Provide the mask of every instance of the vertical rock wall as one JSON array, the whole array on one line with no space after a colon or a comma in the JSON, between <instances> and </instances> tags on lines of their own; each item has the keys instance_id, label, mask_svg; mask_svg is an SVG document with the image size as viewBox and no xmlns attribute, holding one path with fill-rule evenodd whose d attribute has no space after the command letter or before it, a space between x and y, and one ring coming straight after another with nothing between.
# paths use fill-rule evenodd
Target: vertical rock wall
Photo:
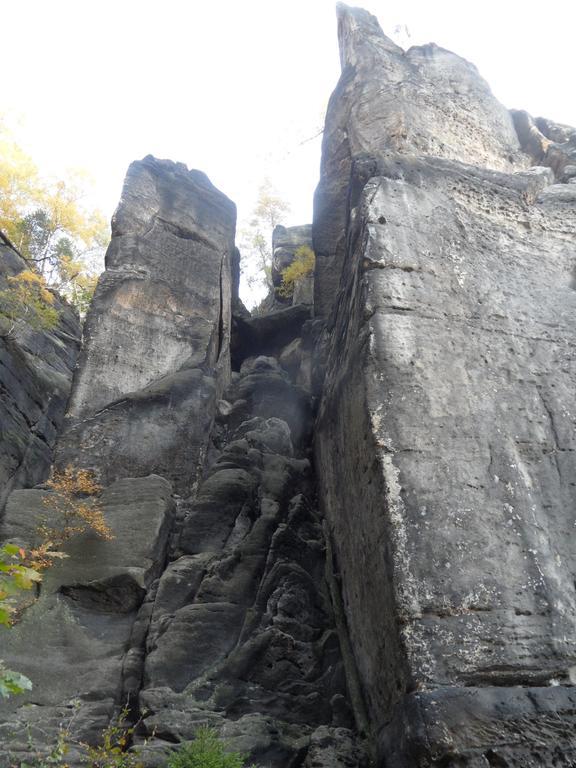
<instances>
[{"instance_id":1,"label":"vertical rock wall","mask_svg":"<svg viewBox=\"0 0 576 768\"><path fill-rule=\"evenodd\" d=\"M550 168L526 168L506 110L495 102L471 65L433 46L403 52L386 39L368 13L339 7L343 74L328 111L314 238L319 258L316 296L324 313L336 284L340 286L329 323L327 376L315 436L321 500L334 541L350 638L378 752L383 764L398 766L566 766L574 764L575 643L574 538L575 315L576 189L573 184L555 184Z\"/></svg>"},{"instance_id":2,"label":"vertical rock wall","mask_svg":"<svg viewBox=\"0 0 576 768\"><path fill-rule=\"evenodd\" d=\"M73 746L66 760L71 765L83 765L81 742L96 743L118 707L128 701L133 709L143 673L143 640L149 628L143 602L164 569L177 511L172 483L187 496L192 495L206 455L218 397L230 379L231 262L235 225L235 206L198 171L188 171L185 166L148 157L130 167L115 217L105 267L85 325L85 340L74 383L66 428L58 443L58 465L91 469L105 488L99 503L113 539L101 540L92 529L64 544L67 557L51 566L16 626L3 636L2 656L8 665L30 676L34 685L32 693L1 703L0 764L3 768L29 756L31 747L45 757L53 747L60 726L67 728ZM1 535L28 549L38 542L39 526L59 517L57 496L51 488L15 491L9 497Z\"/></svg>"},{"instance_id":3,"label":"vertical rock wall","mask_svg":"<svg viewBox=\"0 0 576 768\"><path fill-rule=\"evenodd\" d=\"M175 482L178 488L187 487L195 476L213 416L215 398L229 379L229 353L231 274L236 214L234 204L214 187L201 171L188 171L184 165L148 158L130 165L120 203L112 221L112 239L106 255L106 269L101 278L85 325L85 339L72 394L65 435L59 445L58 462L91 468L105 484L120 477L146 475L153 471Z\"/></svg>"},{"instance_id":4,"label":"vertical rock wall","mask_svg":"<svg viewBox=\"0 0 576 768\"><path fill-rule=\"evenodd\" d=\"M361 8L351 8L338 3L338 33L342 73L328 106L323 140L320 181L315 194L313 240L317 259L315 297L317 315L328 316L337 292L346 248L345 237L348 189L352 159L364 154L397 153L401 155L429 155L462 161L497 170L515 170L528 164L521 152L510 114L492 95L488 86L471 63L435 45L413 47L405 52L383 34L375 17Z\"/></svg>"},{"instance_id":5,"label":"vertical rock wall","mask_svg":"<svg viewBox=\"0 0 576 768\"><path fill-rule=\"evenodd\" d=\"M315 475L311 463L312 401L298 368L310 364L310 343L303 352L299 339L311 314L310 306L293 306L240 324L233 357L238 372L230 373L230 311L238 293L231 283L235 208L201 173L148 157L130 167L116 214L106 264L86 325L86 333L65 430L58 447L59 467L90 468L105 487L99 503L114 538L105 542L90 530L64 544L66 558L52 566L1 650L6 662L34 680L32 694L0 704L0 768L48 756L63 725L70 747L65 760L74 768L85 764L86 743L94 744L125 702L138 726L131 744L149 768L162 768L175 745L193 738L201 725L213 725L231 746L269 768L366 765L366 754L359 748L332 601L335 582L316 499ZM1 535L29 549L38 539L38 524L50 524L58 504L55 489L43 487L11 493Z\"/></svg>"},{"instance_id":6,"label":"vertical rock wall","mask_svg":"<svg viewBox=\"0 0 576 768\"><path fill-rule=\"evenodd\" d=\"M5 318L0 319L0 514L12 489L36 485L47 477L52 460L56 438L62 424L72 382L72 373L79 347L81 331L78 318L70 306L55 296L54 308L59 312L59 324L51 331L34 330L27 322L12 322ZM26 262L0 233L0 290L8 290L8 279L28 268Z\"/></svg>"}]
</instances>

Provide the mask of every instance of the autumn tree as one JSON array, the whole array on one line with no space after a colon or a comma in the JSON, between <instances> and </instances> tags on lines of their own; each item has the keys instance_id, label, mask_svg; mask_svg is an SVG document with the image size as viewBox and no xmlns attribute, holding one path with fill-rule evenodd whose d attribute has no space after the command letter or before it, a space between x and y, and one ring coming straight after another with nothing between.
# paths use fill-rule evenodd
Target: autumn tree
<instances>
[{"instance_id":1,"label":"autumn tree","mask_svg":"<svg viewBox=\"0 0 576 768\"><path fill-rule=\"evenodd\" d=\"M56 288L83 312L86 308L97 279L98 263L108 236L108 229L102 213L88 210L83 203L86 180L79 172L68 174L67 178L54 181L41 178L35 163L18 145L0 122L0 230L4 232L36 272L50 285Z\"/></svg>"},{"instance_id":2,"label":"autumn tree","mask_svg":"<svg viewBox=\"0 0 576 768\"><path fill-rule=\"evenodd\" d=\"M267 288L269 292L273 292L272 273L272 252L271 243L273 230L276 225L283 223L285 216L290 210L288 203L281 198L269 179L266 178L259 187L257 200L251 218L248 223L241 231L241 249L243 261L243 274L249 286L255 288L262 286Z\"/></svg>"}]
</instances>

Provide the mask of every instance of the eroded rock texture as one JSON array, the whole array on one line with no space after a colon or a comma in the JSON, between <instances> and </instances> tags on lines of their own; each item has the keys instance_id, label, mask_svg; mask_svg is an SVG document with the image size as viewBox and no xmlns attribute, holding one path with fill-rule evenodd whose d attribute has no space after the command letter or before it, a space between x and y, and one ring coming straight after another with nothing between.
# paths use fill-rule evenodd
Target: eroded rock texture
<instances>
[{"instance_id":1,"label":"eroded rock texture","mask_svg":"<svg viewBox=\"0 0 576 768\"><path fill-rule=\"evenodd\" d=\"M67 557L54 563L45 573L39 594L27 597L29 604L14 627L2 636L2 654L9 667L28 675L34 684L32 693L0 704L0 767L5 768L27 760L32 743L35 754L49 755L57 740L59 728L67 729L71 746L83 742L97 743L120 703L127 700L128 680L142 672L137 654L130 653L139 609L150 585L162 570L174 506L169 482L157 476L119 480L104 491L101 500L104 515L114 534L113 541L102 541L93 531L74 537L65 546ZM1 535L27 548L38 542L37 526L54 515L53 490L19 490L10 495ZM76 746L66 758L69 765L85 765Z\"/></svg>"},{"instance_id":2,"label":"eroded rock texture","mask_svg":"<svg viewBox=\"0 0 576 768\"><path fill-rule=\"evenodd\" d=\"M75 768L84 762L82 742L94 743L125 701L136 724L132 745L148 768L161 768L170 752L207 723L261 768L365 768L369 763L388 768L567 768L576 764L575 420L576 196L573 129L503 109L470 63L433 45L403 51L384 36L372 15L338 6L343 73L329 106L313 233L317 258L314 307L306 300L251 319L237 297L238 253L233 247L235 207L201 173L152 157L131 166L115 218L106 267L91 312L58 463L87 467L106 485L100 504L115 537L107 542L87 533L65 545L69 557L52 568L1 649L6 662L34 679L33 694L2 705L0 767L29 762L30 748L48 754L63 723L74 746L65 759ZM53 511L54 490L43 486L11 493L1 534L27 548L34 544L40 523ZM276 276L308 230L275 232Z\"/></svg>"},{"instance_id":3,"label":"eroded rock texture","mask_svg":"<svg viewBox=\"0 0 576 768\"><path fill-rule=\"evenodd\" d=\"M341 651L342 621L334 616L335 579L318 510L314 472L311 465L312 399L306 384L310 368L310 306L297 305L254 319L243 317L232 357L238 372L230 374L230 311L239 304L230 274L237 271L237 252L233 252L234 209L203 175L174 164L149 158L131 165L115 220L107 261L89 317L66 429L58 448L59 465L90 468L105 487L99 503L114 538L106 542L90 531L63 544L68 557L49 569L38 593L31 596L1 653L7 664L34 680L33 693L4 703L0 733L1 767L49 755L63 726L71 747L65 758L73 768L86 764L86 744L95 744L126 701L137 728L131 745L149 768L160 768L176 744L193 738L201 725L213 725L232 748L245 752L263 768L365 766L367 757L359 742L346 679L344 655L351 666L350 650ZM39 542L39 525L51 526L58 517L58 496L52 487L12 492L0 534L28 550Z\"/></svg>"},{"instance_id":4,"label":"eroded rock texture","mask_svg":"<svg viewBox=\"0 0 576 768\"><path fill-rule=\"evenodd\" d=\"M345 235L348 190L352 158L365 154L398 153L402 155L424 154L472 163L501 171L513 170L530 164L522 154L510 114L492 95L488 86L471 63L433 44L411 48L405 52L383 34L375 17L362 9L348 7L340 3L338 7L338 30L342 75L329 103L324 132L320 180L315 197L313 238L317 261L315 295L316 312L323 316L328 315L336 295L346 249Z\"/></svg>"},{"instance_id":5,"label":"eroded rock texture","mask_svg":"<svg viewBox=\"0 0 576 768\"><path fill-rule=\"evenodd\" d=\"M248 358L220 406L211 462L196 497L180 504L181 519L172 562L165 571L149 604L150 626L146 641L146 658L140 704L147 733L155 735L145 752L155 754L162 744L191 739L200 723L207 722L217 727L236 749L249 752L259 766L300 766L310 748L310 755L333 754L328 762L309 762L305 765L362 765L364 757L352 740L353 717L349 707L339 640L334 625L330 596L324 578L325 561L322 526L315 505L314 475L305 450L310 438L311 419L307 394L294 386L273 357ZM339 751L356 755L356 763L340 762L334 755Z\"/></svg>"},{"instance_id":6,"label":"eroded rock texture","mask_svg":"<svg viewBox=\"0 0 576 768\"><path fill-rule=\"evenodd\" d=\"M55 295L54 307L59 313L59 324L51 331L36 330L25 322L14 322L0 316L0 513L11 490L35 485L45 479L49 471L57 435L62 423L72 381L72 374L79 346L81 333L78 318L72 308ZM8 280L29 267L0 232L0 291L8 290L10 286Z\"/></svg>"},{"instance_id":7,"label":"eroded rock texture","mask_svg":"<svg viewBox=\"0 0 576 768\"><path fill-rule=\"evenodd\" d=\"M184 488L195 476L210 426L214 401L229 378L229 352L231 285L231 263L234 249L235 207L200 171L190 171L183 165L148 157L129 166L120 203L112 221L112 239L106 255L106 271L102 274L85 326L85 338L71 399L66 433L59 445L58 462L88 467L106 484L120 477L146 475L155 471Z\"/></svg>"},{"instance_id":8,"label":"eroded rock texture","mask_svg":"<svg viewBox=\"0 0 576 768\"><path fill-rule=\"evenodd\" d=\"M327 375L315 434L321 503L328 519L342 581L344 609L371 726L382 764L398 766L572 766L575 760L574 705L576 615L574 514L576 465L574 456L576 195L573 184L555 184L550 168L526 168L505 110L495 102L471 65L433 46L403 52L385 38L369 14L340 7L340 33L344 71L329 108L314 238L320 257L316 295L324 312L336 280L340 285L329 324ZM329 199L337 208L335 220L323 208Z\"/></svg>"}]
</instances>

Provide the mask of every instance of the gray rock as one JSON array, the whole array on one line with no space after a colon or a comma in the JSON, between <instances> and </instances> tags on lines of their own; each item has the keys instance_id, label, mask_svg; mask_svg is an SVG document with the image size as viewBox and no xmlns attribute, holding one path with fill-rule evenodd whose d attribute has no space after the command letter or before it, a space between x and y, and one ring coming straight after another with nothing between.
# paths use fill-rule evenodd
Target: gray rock
<instances>
[{"instance_id":1,"label":"gray rock","mask_svg":"<svg viewBox=\"0 0 576 768\"><path fill-rule=\"evenodd\" d=\"M327 372L315 433L316 469L342 594L342 609L349 632L348 682L358 680L379 762L396 766L570 766L574 761L573 679L576 666L573 511L576 505L574 474L575 311L576 201L572 184L550 184L566 167L573 129L537 121L538 132L563 150L563 156L532 152L521 133L519 141L531 157L522 159L509 119L470 64L432 45L403 52L382 35L374 19L362 11L341 7L339 29L343 72L328 111L314 228L316 259L316 306L325 317L334 306L319 347L319 367ZM530 162L549 167L528 169Z\"/></svg>"},{"instance_id":2,"label":"gray rock","mask_svg":"<svg viewBox=\"0 0 576 768\"><path fill-rule=\"evenodd\" d=\"M85 340L72 393L66 433L58 446L59 465L70 463L93 468L105 484L124 476L145 475L155 471L174 481L180 490L192 482L214 411L214 399L229 380L229 341L233 287L232 270L236 208L200 171L190 171L183 165L148 157L130 166L112 226L112 239L106 255L106 271L102 274L85 327ZM185 452L179 451L182 444L189 446Z\"/></svg>"},{"instance_id":3,"label":"gray rock","mask_svg":"<svg viewBox=\"0 0 576 768\"><path fill-rule=\"evenodd\" d=\"M54 293L55 299L54 307L59 313L59 322L55 329L50 331L35 330L26 323L13 323L0 316L0 514L10 492L19 488L33 486L47 478L52 460L56 438L62 424L72 382L72 374L80 342L81 330L77 315L69 305ZM9 290L9 278L28 268L28 264L11 246L8 240L0 233L0 290Z\"/></svg>"},{"instance_id":4,"label":"gray rock","mask_svg":"<svg viewBox=\"0 0 576 768\"><path fill-rule=\"evenodd\" d=\"M249 319L236 318L235 331L232 341L232 365L236 371L245 359L257 355L278 355L284 346L300 335L303 324L311 318L312 311L310 305L294 305L286 308L276 310L265 315L253 317Z\"/></svg>"},{"instance_id":5,"label":"gray rock","mask_svg":"<svg viewBox=\"0 0 576 768\"><path fill-rule=\"evenodd\" d=\"M104 541L91 531L76 537L64 545L65 559L56 561L45 573L39 592L13 628L3 635L2 655L9 667L27 674L33 682L33 690L24 696L15 697L0 704L2 751L26 752L27 729L31 728L32 739L46 746L55 743L60 724L70 725L70 741L93 741L98 738L112 716L120 692L126 663L125 655L146 590L161 571L173 507L170 485L161 477L151 477L120 480L105 491L102 497L103 514L114 535L112 541ZM52 512L46 501L54 492L38 490L22 490L11 493L1 536L28 548L37 542L37 526Z\"/></svg>"},{"instance_id":6,"label":"gray rock","mask_svg":"<svg viewBox=\"0 0 576 768\"><path fill-rule=\"evenodd\" d=\"M543 118L534 118L526 112L521 110L510 110L522 149L538 164L550 167L559 181L568 181L570 177L570 169L576 162L576 129L570 126L562 125Z\"/></svg>"},{"instance_id":7,"label":"gray rock","mask_svg":"<svg viewBox=\"0 0 576 768\"><path fill-rule=\"evenodd\" d=\"M295 305L301 304L306 305L314 305L314 279L313 274L302 278L296 281L294 287L294 291L292 300Z\"/></svg>"},{"instance_id":8,"label":"gray rock","mask_svg":"<svg viewBox=\"0 0 576 768\"><path fill-rule=\"evenodd\" d=\"M576 555L572 535L574 503L573 396L576 373L572 362L576 297L569 276L576 253L576 197L559 199L553 186L534 196L529 175L507 175L441 160L398 159L376 162L358 200L351 198L348 259L345 264L346 291L342 294L332 336L325 391L316 432L317 460L323 505L330 524L341 575L347 622L371 721L386 759L399 734L388 735L388 719L403 708L411 690L430 691L440 686L537 686L569 683L576 656L572 564ZM434 765L456 765L466 754L494 750L498 736L488 728L476 732L474 744L462 734L472 732L453 708L442 719L443 749L418 747ZM537 723L526 727L526 745L539 739L539 765L552 765L559 741L570 741L573 723L558 694L554 735L545 738ZM395 764L413 766L416 735L410 730L393 750ZM528 748L508 748L506 765L527 765ZM521 719L511 704L506 717ZM476 718L473 699L467 717Z\"/></svg>"},{"instance_id":9,"label":"gray rock","mask_svg":"<svg viewBox=\"0 0 576 768\"><path fill-rule=\"evenodd\" d=\"M521 152L510 114L492 95L488 86L471 63L433 44L403 50L384 35L376 19L366 11L338 3L338 29L342 75L329 103L323 139L320 181L315 195L313 237L316 260L315 313L325 318L329 313L338 289L346 247L345 236L348 191L352 158L364 154L399 153L403 155L431 155L460 161L503 171L514 171L529 164Z\"/></svg>"},{"instance_id":10,"label":"gray rock","mask_svg":"<svg viewBox=\"0 0 576 768\"><path fill-rule=\"evenodd\" d=\"M213 437L218 452L207 470L195 498L185 503L177 553L182 553L162 574L153 604L152 619L147 639L144 681L139 697L146 732L152 736L144 751L153 766L158 741L185 741L193 738L199 726L205 723L217 728L230 747L246 753L261 766L298 766L305 758L315 726L352 725L353 719L347 699L342 658L324 577L323 530L310 500L314 488L309 461L293 458L292 429L281 417L294 387L287 381L274 357L258 356L244 362L238 379L225 395L230 407L219 415L218 430ZM296 432L300 448L304 436L300 425ZM241 404L244 419L238 423L237 403ZM331 739L331 749L336 755L338 739ZM325 765L351 765L335 759Z\"/></svg>"}]
</instances>

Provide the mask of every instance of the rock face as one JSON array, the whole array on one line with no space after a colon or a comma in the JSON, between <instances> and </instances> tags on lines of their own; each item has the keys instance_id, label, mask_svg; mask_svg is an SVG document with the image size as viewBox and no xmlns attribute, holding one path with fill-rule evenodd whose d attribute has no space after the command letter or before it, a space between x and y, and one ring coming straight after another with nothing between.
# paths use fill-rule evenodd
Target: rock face
<instances>
[{"instance_id":1,"label":"rock face","mask_svg":"<svg viewBox=\"0 0 576 768\"><path fill-rule=\"evenodd\" d=\"M113 531L113 541L102 541L91 531L75 538L66 544L67 558L58 562L46 571L39 596L23 614L22 619L3 636L2 655L12 668L27 674L35 684L31 698L35 705L10 701L1 706L0 765L4 768L29 753L30 739L42 755L50 754L61 726L70 730L71 741L96 742L112 717L119 700L125 701L134 675L142 674L137 643L139 609L150 585L162 570L174 506L170 484L161 477L151 477L119 480L104 491L101 501L103 512ZM10 495L2 531L3 536L26 547L36 543L38 525L50 514L52 491L22 490ZM72 750L66 761L75 766L76 751Z\"/></svg>"},{"instance_id":2,"label":"rock face","mask_svg":"<svg viewBox=\"0 0 576 768\"><path fill-rule=\"evenodd\" d=\"M350 742L354 719L348 703L344 671L328 588L324 578L325 560L321 520L314 506L314 479L310 461L302 456L310 437L311 420L307 396L292 385L273 357L248 358L221 404L211 462L195 498L185 505L172 561L161 578L150 606L151 623L146 643L144 682L140 695L141 710L148 713L144 721L145 731L168 743L192 738L199 723L208 722L217 727L235 749L248 752L259 765L297 766L319 738L317 728L323 728L326 751L347 743L363 765L362 753ZM152 738L145 751L155 753L159 745ZM343 765L335 759L327 765Z\"/></svg>"},{"instance_id":3,"label":"rock face","mask_svg":"<svg viewBox=\"0 0 576 768\"><path fill-rule=\"evenodd\" d=\"M107 262L89 317L66 426L57 450L58 464L92 469L105 487L99 504L114 537L106 542L91 532L66 542L67 557L52 568L1 647L6 663L34 679L33 693L1 704L0 768L29 763L31 747L46 760L63 723L73 744L65 760L73 768L86 764L84 743L95 743L126 701L134 728L129 745L148 768L162 768L172 750L207 724L261 768L571 768L576 765L575 420L576 362L576 170L573 129L503 109L470 63L433 45L403 51L384 36L371 14L339 5L339 31L343 74L329 105L313 233L317 258L314 307L306 300L251 319L238 300L233 205L198 171L150 157L131 166L115 218ZM43 486L11 493L0 534L29 549L58 503L54 488ZM276 276L310 234L305 227L275 230Z\"/></svg>"},{"instance_id":4,"label":"rock face","mask_svg":"<svg viewBox=\"0 0 576 768\"><path fill-rule=\"evenodd\" d=\"M107 260L89 316L66 427L57 449L59 467L89 468L105 487L99 504L114 537L106 542L90 531L63 544L67 558L51 568L1 651L7 665L28 675L35 682L32 694L3 704L0 732L0 767L49 755L63 725L71 745L65 759L73 768L85 764L86 743L97 743L104 729L127 701L137 727L132 744L149 768L161 768L174 744L193 738L201 725L212 724L231 745L268 767L366 765L366 755L357 740L355 705L351 704L345 668L351 664L341 616L334 613L335 582L317 504L315 478L311 464L312 406L310 392L298 382L303 361L310 368L310 342L300 345L303 326L310 321L310 306L292 306L258 319L236 317L243 327L230 351L230 312L239 302L230 275L236 271L233 205L199 173L174 164L148 158L131 166L115 218ZM28 550L38 543L40 525L49 526L61 503L53 487L12 492L0 534Z\"/></svg>"},{"instance_id":5,"label":"rock face","mask_svg":"<svg viewBox=\"0 0 576 768\"><path fill-rule=\"evenodd\" d=\"M338 29L342 75L329 103L323 141L320 182L315 195L313 239L317 262L316 271L315 306L317 315L328 316L337 292L346 248L345 235L348 190L352 158L365 154L431 155L474 164L502 171L512 171L529 164L522 154L510 114L493 96L473 65L452 53L432 44L403 50L383 34L375 17L360 8L350 8L341 3L338 7Z\"/></svg>"},{"instance_id":6,"label":"rock face","mask_svg":"<svg viewBox=\"0 0 576 768\"><path fill-rule=\"evenodd\" d=\"M378 753L385 766L570 766L575 761L574 694L576 598L573 583L576 548L573 534L575 501L574 400L576 370L572 351L576 339L573 267L576 256L576 196L574 184L555 184L550 168L525 169L508 118L469 64L431 46L403 53L382 35L372 16L340 6L340 34L344 71L329 108L314 236L319 261L316 296L324 313L336 279L340 286L329 327L327 372L315 437L320 494L335 549L351 643ZM392 123L397 114L409 116L395 144ZM328 216L327 201L336 205L336 218ZM390 104L391 93L398 94L399 106Z\"/></svg>"},{"instance_id":7,"label":"rock face","mask_svg":"<svg viewBox=\"0 0 576 768\"><path fill-rule=\"evenodd\" d=\"M531 158L534 163L552 168L558 181L567 182L576 177L576 129L570 126L562 125L543 118L534 119L525 111L513 110L511 113L522 148Z\"/></svg>"},{"instance_id":8,"label":"rock face","mask_svg":"<svg viewBox=\"0 0 576 768\"><path fill-rule=\"evenodd\" d=\"M214 401L229 378L229 349L232 258L234 254L235 207L200 171L188 171L184 165L148 158L130 165L120 203L112 221L112 239L106 255L106 271L102 274L86 322L84 343L73 388L66 432L59 445L58 462L90 468L105 485L121 477L158 473L185 488L194 478L208 434Z\"/></svg>"},{"instance_id":9,"label":"rock face","mask_svg":"<svg viewBox=\"0 0 576 768\"><path fill-rule=\"evenodd\" d=\"M25 322L13 323L1 318L0 343L0 514L10 492L19 488L32 486L44 480L48 475L57 435L62 423L71 385L73 370L79 346L81 333L78 318L70 306L55 296L54 308L59 312L59 322L55 329L50 331L36 330ZM0 232L0 290L8 290L8 279L27 269L27 264Z\"/></svg>"}]
</instances>

